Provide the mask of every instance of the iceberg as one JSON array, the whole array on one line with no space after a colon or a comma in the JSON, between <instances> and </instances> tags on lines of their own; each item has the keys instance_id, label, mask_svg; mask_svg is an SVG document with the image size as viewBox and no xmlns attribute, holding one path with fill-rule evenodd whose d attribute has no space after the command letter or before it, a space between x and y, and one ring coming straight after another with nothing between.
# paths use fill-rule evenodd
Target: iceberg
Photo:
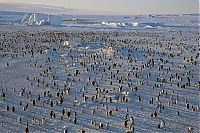
<instances>
[{"instance_id":1,"label":"iceberg","mask_svg":"<svg viewBox=\"0 0 200 133\"><path fill-rule=\"evenodd\" d=\"M102 25L106 26L117 27L136 27L140 24L137 22L131 22L133 23L129 22L131 23L116 22L102 22Z\"/></svg>"},{"instance_id":2,"label":"iceberg","mask_svg":"<svg viewBox=\"0 0 200 133\"><path fill-rule=\"evenodd\" d=\"M38 26L45 25L60 26L62 22L61 16L52 15L39 13L26 13L22 20L21 21L22 24L31 26L35 25Z\"/></svg>"},{"instance_id":3,"label":"iceberg","mask_svg":"<svg viewBox=\"0 0 200 133\"><path fill-rule=\"evenodd\" d=\"M152 22L147 22L143 23L139 22L129 22L125 23L121 22L102 22L102 25L105 26L115 27L124 28L128 27L129 28L139 27L146 28L157 28L164 27L164 23Z\"/></svg>"},{"instance_id":4,"label":"iceberg","mask_svg":"<svg viewBox=\"0 0 200 133\"><path fill-rule=\"evenodd\" d=\"M136 27L140 24L138 22L134 22L133 21L132 26Z\"/></svg>"},{"instance_id":5,"label":"iceberg","mask_svg":"<svg viewBox=\"0 0 200 133\"><path fill-rule=\"evenodd\" d=\"M147 23L149 22L145 23L140 23L139 26L147 28L155 28L164 27L164 23L152 22Z\"/></svg>"},{"instance_id":6,"label":"iceberg","mask_svg":"<svg viewBox=\"0 0 200 133\"><path fill-rule=\"evenodd\" d=\"M50 25L55 26L60 26L62 22L61 16L52 15L48 15L48 23L49 21Z\"/></svg>"}]
</instances>

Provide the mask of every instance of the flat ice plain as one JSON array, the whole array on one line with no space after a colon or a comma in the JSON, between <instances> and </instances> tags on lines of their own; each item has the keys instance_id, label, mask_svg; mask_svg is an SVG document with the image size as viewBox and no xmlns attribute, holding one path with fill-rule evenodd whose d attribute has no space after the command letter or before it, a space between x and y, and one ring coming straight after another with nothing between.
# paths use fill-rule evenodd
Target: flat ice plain
<instances>
[{"instance_id":1,"label":"flat ice plain","mask_svg":"<svg viewBox=\"0 0 200 133\"><path fill-rule=\"evenodd\" d=\"M200 128L200 114L199 105L200 91L199 68L199 28L200 24L199 19L199 14L165 15L114 16L73 16L65 15L52 17L52 21L56 21L56 18L62 19L62 23L54 22L53 26L48 19L42 19L42 14L37 14L41 19L35 18L23 20L25 13L7 12L0 12L0 126L0 132L4 133L29 131L37 133L78 132L111 132L115 133L128 132L144 133L155 132L161 133L166 132L180 133L199 132Z\"/></svg>"}]
</instances>

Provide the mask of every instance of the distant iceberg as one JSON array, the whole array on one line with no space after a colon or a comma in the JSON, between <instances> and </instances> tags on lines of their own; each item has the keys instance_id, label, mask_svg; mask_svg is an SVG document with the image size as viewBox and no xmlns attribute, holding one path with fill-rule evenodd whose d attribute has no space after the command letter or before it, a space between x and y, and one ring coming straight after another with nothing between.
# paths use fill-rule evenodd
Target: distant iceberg
<instances>
[{"instance_id":1,"label":"distant iceberg","mask_svg":"<svg viewBox=\"0 0 200 133\"><path fill-rule=\"evenodd\" d=\"M51 15L39 13L26 13L21 21L22 24L26 25L30 25L30 26L34 25L39 26L44 25L59 26L61 25L62 21L61 16Z\"/></svg>"},{"instance_id":2,"label":"distant iceberg","mask_svg":"<svg viewBox=\"0 0 200 133\"><path fill-rule=\"evenodd\" d=\"M102 22L102 25L106 26L117 27L134 27L138 26L138 22L129 23L115 22Z\"/></svg>"},{"instance_id":3,"label":"distant iceberg","mask_svg":"<svg viewBox=\"0 0 200 133\"><path fill-rule=\"evenodd\" d=\"M139 26L146 28L155 28L164 27L164 23L152 22L147 23L149 22L145 23L140 23Z\"/></svg>"},{"instance_id":4,"label":"distant iceberg","mask_svg":"<svg viewBox=\"0 0 200 133\"><path fill-rule=\"evenodd\" d=\"M140 24L138 22L134 22L131 24L135 27L136 27Z\"/></svg>"},{"instance_id":5,"label":"distant iceberg","mask_svg":"<svg viewBox=\"0 0 200 133\"><path fill-rule=\"evenodd\" d=\"M164 23L152 22L147 22L143 23L139 22L129 22L125 23L121 22L102 22L103 27L104 26L108 26L116 28L127 28L125 27L132 28L136 27L149 28L159 28L164 26Z\"/></svg>"}]
</instances>

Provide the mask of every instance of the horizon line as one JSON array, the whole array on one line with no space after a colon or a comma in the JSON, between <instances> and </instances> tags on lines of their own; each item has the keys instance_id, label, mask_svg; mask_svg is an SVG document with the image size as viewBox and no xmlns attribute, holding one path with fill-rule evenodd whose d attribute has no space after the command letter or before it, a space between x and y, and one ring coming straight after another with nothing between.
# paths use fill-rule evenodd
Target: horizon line
<instances>
[{"instance_id":1,"label":"horizon line","mask_svg":"<svg viewBox=\"0 0 200 133\"><path fill-rule=\"evenodd\" d=\"M200 12L166 12L168 13L163 12L159 13L160 12L154 13L155 12L145 13L140 13L142 14L136 13L135 14L129 13L125 13L116 11L106 10L91 10L93 9L87 10L72 8L68 8L60 6L55 6L43 4L32 4L16 2L14 3L8 3L0 2L0 4L4 4L4 6L12 6L17 5L16 9L14 10L8 10L8 8L2 10L1 8L0 11L15 12L32 13L57 14L74 15L81 15L79 16L85 15L89 15L108 16L132 16L149 15L179 15L196 14L200 14ZM29 6L30 7L28 10L28 7L23 7L25 6ZM89 13L87 12L93 12L93 14ZM37 12L37 7L39 8Z\"/></svg>"}]
</instances>

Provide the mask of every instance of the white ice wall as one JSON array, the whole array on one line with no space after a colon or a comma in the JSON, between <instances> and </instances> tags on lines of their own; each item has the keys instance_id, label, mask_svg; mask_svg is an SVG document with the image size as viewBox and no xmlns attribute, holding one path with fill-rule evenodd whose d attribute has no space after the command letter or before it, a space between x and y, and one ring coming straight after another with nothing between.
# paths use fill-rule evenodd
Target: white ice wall
<instances>
[{"instance_id":1,"label":"white ice wall","mask_svg":"<svg viewBox=\"0 0 200 133\"><path fill-rule=\"evenodd\" d=\"M62 21L62 20L61 16L49 15L48 22L49 20L50 25L57 26L61 25Z\"/></svg>"},{"instance_id":2,"label":"white ice wall","mask_svg":"<svg viewBox=\"0 0 200 133\"><path fill-rule=\"evenodd\" d=\"M29 25L49 25L56 26L60 26L62 22L62 20L61 16L51 15L39 13L34 13L30 14L25 14L25 15L22 20L22 22L21 20L22 24Z\"/></svg>"},{"instance_id":3,"label":"white ice wall","mask_svg":"<svg viewBox=\"0 0 200 133\"><path fill-rule=\"evenodd\" d=\"M32 14L34 15L34 20L35 22L40 23L40 21L48 21L48 15L46 14L36 13Z\"/></svg>"}]
</instances>

